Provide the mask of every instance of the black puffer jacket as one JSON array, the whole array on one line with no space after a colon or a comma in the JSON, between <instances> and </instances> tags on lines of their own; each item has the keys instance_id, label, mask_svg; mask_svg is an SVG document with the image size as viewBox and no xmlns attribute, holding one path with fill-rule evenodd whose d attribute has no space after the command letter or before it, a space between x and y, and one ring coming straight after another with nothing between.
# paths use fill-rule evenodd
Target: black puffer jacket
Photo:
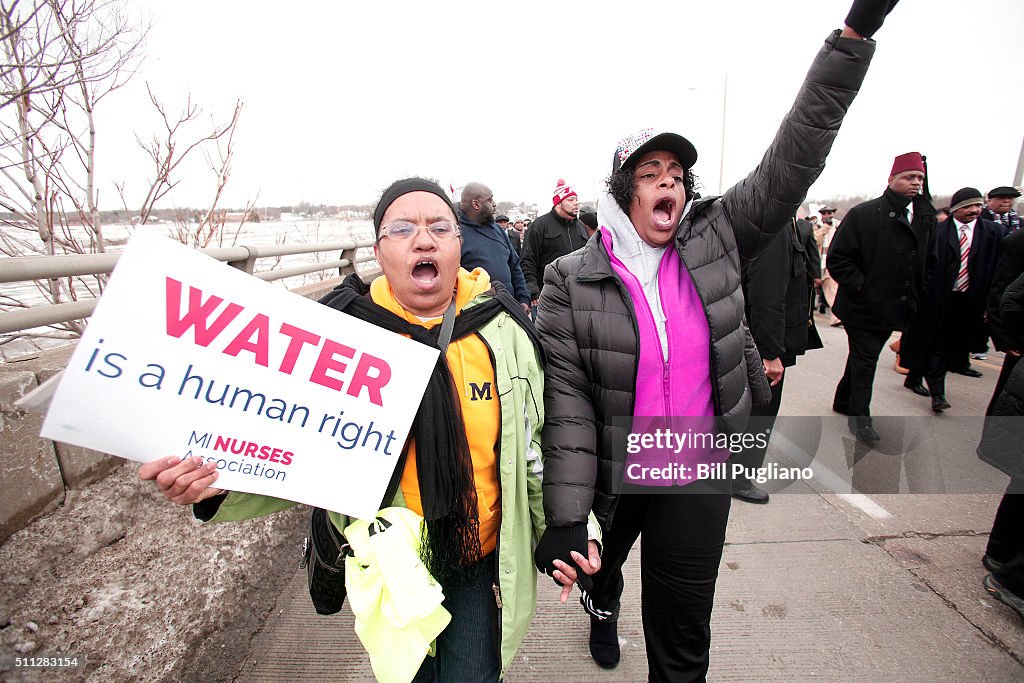
<instances>
[{"instance_id":1,"label":"black puffer jacket","mask_svg":"<svg viewBox=\"0 0 1024 683\"><path fill-rule=\"evenodd\" d=\"M814 61L795 102L760 164L749 176L719 197L696 201L681 222L674 244L703 302L711 337L710 353L714 406L722 430L743 430L750 411L752 387L766 400L767 386L756 350L743 319L744 302L741 290L740 258L752 258L763 244L788 221L820 173L843 118L863 79L875 47L873 42L840 38L837 31L831 35ZM547 524L561 526L585 522L591 509L606 528L622 485L626 440L632 420L639 345L634 308L620 280L613 274L607 253L595 235L583 249L559 259L547 268L537 324L548 356L545 393L546 415L543 443L545 461L544 496Z\"/></svg>"}]
</instances>

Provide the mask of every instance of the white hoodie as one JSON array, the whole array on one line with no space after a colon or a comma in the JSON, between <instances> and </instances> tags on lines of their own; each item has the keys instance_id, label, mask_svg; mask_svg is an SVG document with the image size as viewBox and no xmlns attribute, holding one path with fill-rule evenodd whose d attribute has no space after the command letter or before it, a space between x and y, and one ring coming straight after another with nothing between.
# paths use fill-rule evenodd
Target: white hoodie
<instances>
[{"instance_id":1,"label":"white hoodie","mask_svg":"<svg viewBox=\"0 0 1024 683\"><path fill-rule=\"evenodd\" d=\"M639 281L643 290L648 306L652 313L658 333L664 360L668 357L667 336L665 332L666 317L662 308L659 288L658 273L659 266L666 249L675 243L659 247L651 246L642 240L628 217L621 209L613 197L605 190L599 199L598 206L598 228L608 230L612 239L614 254ZM688 199L680 216L685 216L692 205L692 200Z\"/></svg>"}]
</instances>

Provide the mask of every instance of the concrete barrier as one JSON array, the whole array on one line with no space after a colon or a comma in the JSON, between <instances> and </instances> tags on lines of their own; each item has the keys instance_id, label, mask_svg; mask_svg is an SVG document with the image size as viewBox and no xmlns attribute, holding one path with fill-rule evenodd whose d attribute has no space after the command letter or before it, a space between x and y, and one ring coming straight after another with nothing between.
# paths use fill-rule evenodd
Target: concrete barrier
<instances>
[{"instance_id":1,"label":"concrete barrier","mask_svg":"<svg viewBox=\"0 0 1024 683\"><path fill-rule=\"evenodd\" d=\"M0 498L0 543L40 515L57 507L64 499L65 488L53 443L39 438L42 420L41 416L19 412L13 404L16 400L38 386L37 376L30 369L5 369L0 374L0 479L4 491Z\"/></svg>"}]
</instances>

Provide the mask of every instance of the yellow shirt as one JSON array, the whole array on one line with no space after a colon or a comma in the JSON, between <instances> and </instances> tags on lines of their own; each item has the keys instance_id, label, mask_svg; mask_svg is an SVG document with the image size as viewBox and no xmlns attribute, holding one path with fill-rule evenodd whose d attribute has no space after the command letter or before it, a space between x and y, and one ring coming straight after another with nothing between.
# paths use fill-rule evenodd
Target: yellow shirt
<instances>
[{"instance_id":1,"label":"yellow shirt","mask_svg":"<svg viewBox=\"0 0 1024 683\"><path fill-rule=\"evenodd\" d=\"M477 499L481 550L484 556L495 549L500 522L501 501L496 462L496 452L500 431L500 407L495 382L495 375L488 348L475 334L449 344L446 357L458 393L473 465ZM384 276L371 283L370 294L374 302L411 323L431 328L440 323L442 318L423 321L400 306ZM490 288L490 278L484 270L477 268L470 273L460 268L456 290L456 314L470 301ZM423 514L416 467L415 444L411 442L400 484L407 506L416 513Z\"/></svg>"}]
</instances>

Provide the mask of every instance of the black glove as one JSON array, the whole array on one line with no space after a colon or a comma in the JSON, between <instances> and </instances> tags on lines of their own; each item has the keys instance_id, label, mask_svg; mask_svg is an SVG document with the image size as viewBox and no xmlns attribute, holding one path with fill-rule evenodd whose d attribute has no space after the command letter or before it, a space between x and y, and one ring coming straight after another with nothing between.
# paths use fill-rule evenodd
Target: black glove
<instances>
[{"instance_id":1,"label":"black glove","mask_svg":"<svg viewBox=\"0 0 1024 683\"><path fill-rule=\"evenodd\" d=\"M588 535L586 523L578 523L567 527L560 527L548 526L543 533L534 553L535 562L539 571L552 577L556 568L553 563L556 559L561 560L567 565L576 569L577 575L577 582L584 591L588 592L592 590L593 583L590 576L584 573L572 558L570 552L574 550L584 557L588 557ZM563 585L555 580L556 585Z\"/></svg>"},{"instance_id":2,"label":"black glove","mask_svg":"<svg viewBox=\"0 0 1024 683\"><path fill-rule=\"evenodd\" d=\"M882 26L885 18L899 0L855 0L844 23L864 37L869 38Z\"/></svg>"}]
</instances>

